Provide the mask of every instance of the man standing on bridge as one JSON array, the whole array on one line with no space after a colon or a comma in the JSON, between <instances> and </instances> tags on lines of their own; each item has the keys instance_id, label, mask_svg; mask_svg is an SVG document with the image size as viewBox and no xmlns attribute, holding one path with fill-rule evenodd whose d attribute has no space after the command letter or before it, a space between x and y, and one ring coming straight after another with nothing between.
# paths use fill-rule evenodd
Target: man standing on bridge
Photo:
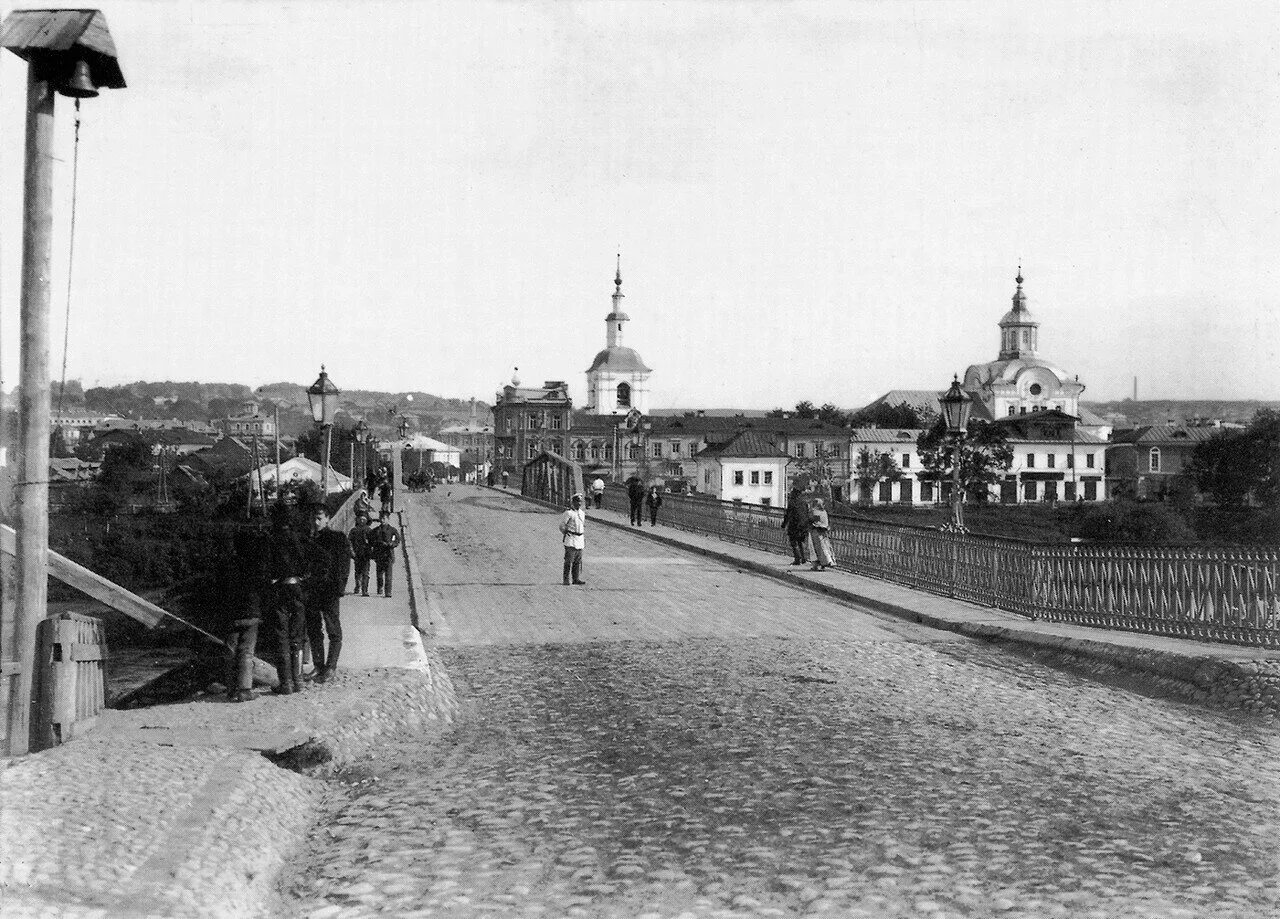
<instances>
[{"instance_id":1,"label":"man standing on bridge","mask_svg":"<svg viewBox=\"0 0 1280 919\"><path fill-rule=\"evenodd\" d=\"M585 512L583 508L583 496L575 493L571 500L571 508L565 511L559 527L564 548L563 585L586 585L580 577L583 551L585 547Z\"/></svg>"},{"instance_id":2,"label":"man standing on bridge","mask_svg":"<svg viewBox=\"0 0 1280 919\"><path fill-rule=\"evenodd\" d=\"M306 624L312 655L315 682L323 683L335 675L342 647L342 630L340 620L340 600L349 577L352 549L346 534L329 528L330 517L324 505L317 505L313 512L313 531L309 546L310 570L306 596ZM327 633L329 647L326 657L325 640Z\"/></svg>"}]
</instances>

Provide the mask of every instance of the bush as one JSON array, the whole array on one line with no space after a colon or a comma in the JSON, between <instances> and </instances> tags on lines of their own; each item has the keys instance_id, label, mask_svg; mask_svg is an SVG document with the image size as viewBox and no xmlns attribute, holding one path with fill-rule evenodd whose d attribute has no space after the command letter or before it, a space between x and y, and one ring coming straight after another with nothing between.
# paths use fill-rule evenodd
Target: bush
<instances>
[{"instance_id":1,"label":"bush","mask_svg":"<svg viewBox=\"0 0 1280 919\"><path fill-rule=\"evenodd\" d=\"M1077 536L1098 542L1121 543L1140 543L1161 545L1192 544L1198 542L1196 533L1180 513L1169 505L1122 500L1108 503L1089 506L1079 517Z\"/></svg>"}]
</instances>

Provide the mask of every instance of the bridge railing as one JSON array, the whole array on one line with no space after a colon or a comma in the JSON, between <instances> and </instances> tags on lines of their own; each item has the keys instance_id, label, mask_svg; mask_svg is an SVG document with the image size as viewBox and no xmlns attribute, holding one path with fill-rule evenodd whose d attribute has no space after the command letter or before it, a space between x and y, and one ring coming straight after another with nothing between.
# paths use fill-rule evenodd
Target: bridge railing
<instances>
[{"instance_id":1,"label":"bridge railing","mask_svg":"<svg viewBox=\"0 0 1280 919\"><path fill-rule=\"evenodd\" d=\"M859 517L830 514L830 534L837 568L1041 619L1196 639L1280 649L1280 551L1273 549L1156 547L1041 544L876 522ZM665 494L660 519L669 526L783 554L790 552L780 509L698 497ZM618 485L606 488L605 507L624 512L628 506L626 490Z\"/></svg>"}]
</instances>

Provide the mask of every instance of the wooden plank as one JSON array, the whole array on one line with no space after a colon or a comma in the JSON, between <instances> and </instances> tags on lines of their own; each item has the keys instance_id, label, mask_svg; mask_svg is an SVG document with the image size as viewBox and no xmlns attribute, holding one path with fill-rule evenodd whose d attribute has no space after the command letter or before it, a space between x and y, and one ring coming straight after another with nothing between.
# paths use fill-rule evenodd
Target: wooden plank
<instances>
[{"instance_id":1,"label":"wooden plank","mask_svg":"<svg viewBox=\"0 0 1280 919\"><path fill-rule=\"evenodd\" d=\"M62 652L64 661L78 662L83 661L94 661L107 660L108 656L105 649L99 645L82 643L64 644Z\"/></svg>"},{"instance_id":2,"label":"wooden plank","mask_svg":"<svg viewBox=\"0 0 1280 919\"><path fill-rule=\"evenodd\" d=\"M116 610L153 628L164 619L173 615L154 604L61 555L51 550L48 554L48 569L49 575ZM0 525L0 551L7 555L13 555L16 550L16 534L13 528L7 525Z\"/></svg>"}]
</instances>

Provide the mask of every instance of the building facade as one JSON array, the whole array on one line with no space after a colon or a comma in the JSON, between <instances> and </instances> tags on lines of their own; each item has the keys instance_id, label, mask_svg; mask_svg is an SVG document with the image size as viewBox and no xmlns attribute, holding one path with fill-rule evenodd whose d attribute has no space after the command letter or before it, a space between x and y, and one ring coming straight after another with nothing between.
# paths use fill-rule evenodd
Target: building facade
<instances>
[{"instance_id":1,"label":"building facade","mask_svg":"<svg viewBox=\"0 0 1280 919\"><path fill-rule=\"evenodd\" d=\"M709 445L696 455L695 460L700 492L725 501L766 506L784 507L786 502L787 468L791 458L781 448L766 436L754 430L746 429L739 432L725 442Z\"/></svg>"},{"instance_id":2,"label":"building facade","mask_svg":"<svg viewBox=\"0 0 1280 919\"><path fill-rule=\"evenodd\" d=\"M276 433L274 417L262 414L260 403L252 399L241 404L239 414L222 419L218 424L222 433L229 436L242 437L246 436L273 437Z\"/></svg>"},{"instance_id":3,"label":"building facade","mask_svg":"<svg viewBox=\"0 0 1280 919\"><path fill-rule=\"evenodd\" d=\"M1145 499L1164 500L1178 497L1193 498L1199 491L1189 470L1195 447L1221 432L1215 427L1188 426L1183 423L1145 426L1115 434L1107 450L1108 480L1113 494Z\"/></svg>"},{"instance_id":4,"label":"building facade","mask_svg":"<svg viewBox=\"0 0 1280 919\"><path fill-rule=\"evenodd\" d=\"M457 449L463 460L482 467L493 459L494 443L494 427L490 420L492 413L488 406L483 406L483 421L480 412L480 404L473 398L470 404L470 414L465 422L455 422L442 427L439 434L439 440Z\"/></svg>"},{"instance_id":5,"label":"building facade","mask_svg":"<svg viewBox=\"0 0 1280 919\"><path fill-rule=\"evenodd\" d=\"M524 464L544 450L570 457L570 432L572 425L572 401L564 381L547 381L540 387L522 387L517 372L510 383L497 393L494 409L494 463L497 474L508 473L518 481Z\"/></svg>"}]
</instances>

